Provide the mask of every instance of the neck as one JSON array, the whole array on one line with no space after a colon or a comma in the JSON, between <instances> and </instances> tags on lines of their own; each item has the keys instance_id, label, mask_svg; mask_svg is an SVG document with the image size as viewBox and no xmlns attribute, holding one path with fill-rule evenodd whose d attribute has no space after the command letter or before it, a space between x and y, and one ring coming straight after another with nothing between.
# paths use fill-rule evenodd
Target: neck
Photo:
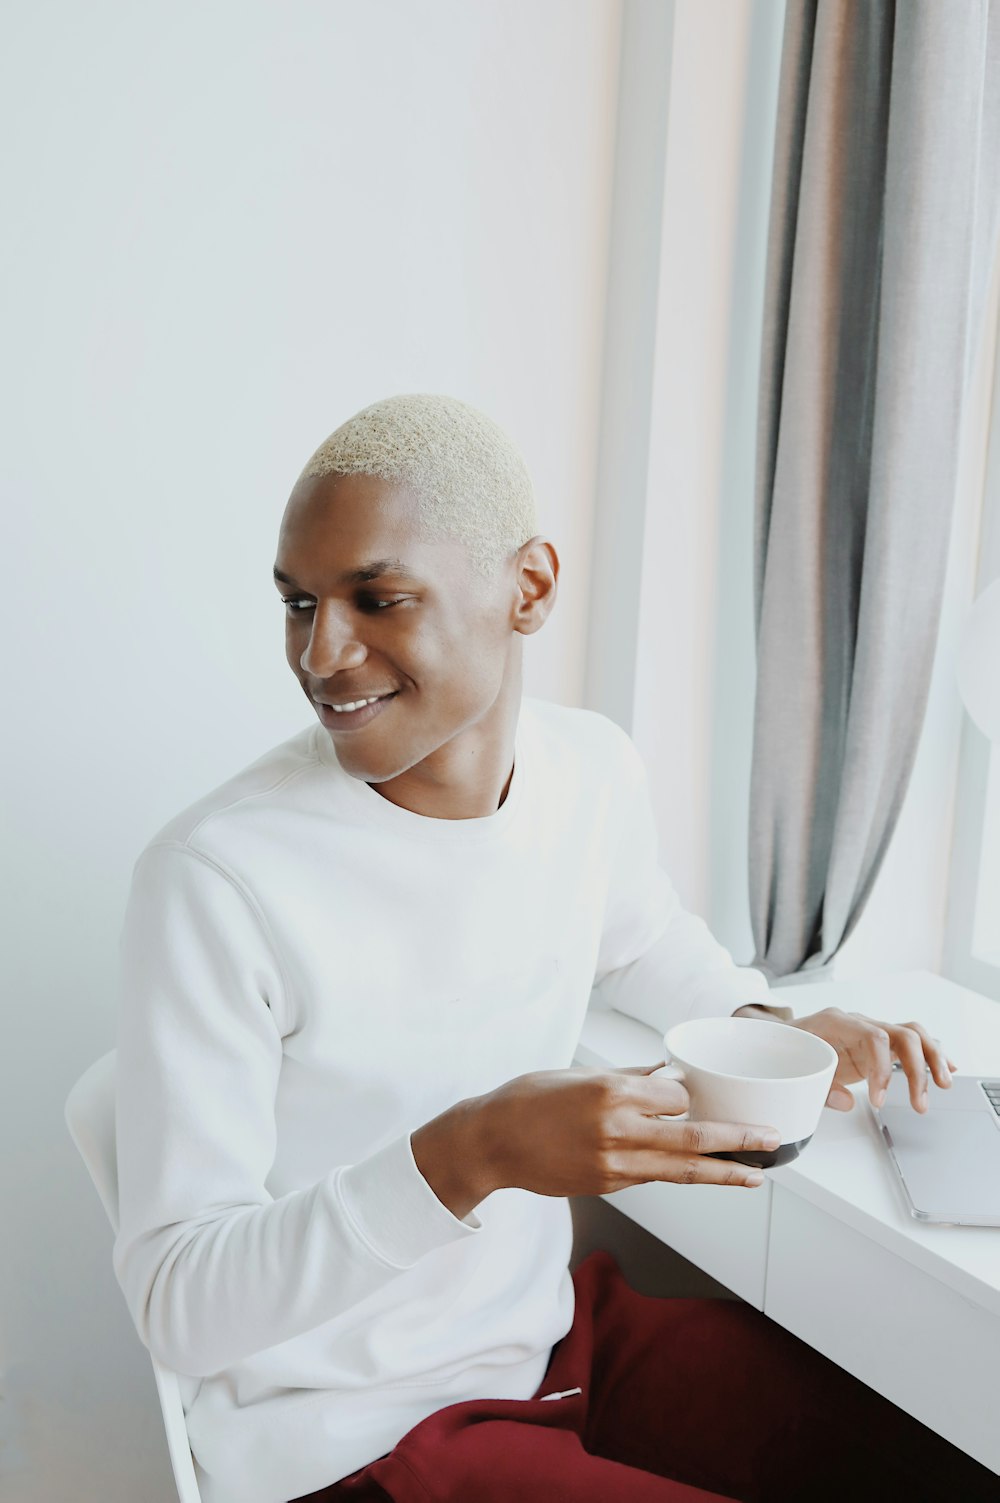
<instances>
[{"instance_id":1,"label":"neck","mask_svg":"<svg viewBox=\"0 0 1000 1503\"><path fill-rule=\"evenodd\" d=\"M428 758L388 781L370 785L383 797L418 814L440 819L462 819L486 817L496 812L507 796L513 773L514 744L521 699L521 675L519 662L488 711Z\"/></svg>"}]
</instances>

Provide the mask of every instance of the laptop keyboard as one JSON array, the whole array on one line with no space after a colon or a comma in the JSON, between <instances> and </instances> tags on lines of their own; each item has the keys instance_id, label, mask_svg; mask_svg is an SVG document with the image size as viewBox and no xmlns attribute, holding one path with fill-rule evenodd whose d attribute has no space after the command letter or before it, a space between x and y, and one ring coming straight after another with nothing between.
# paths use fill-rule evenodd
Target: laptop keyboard
<instances>
[{"instance_id":1,"label":"laptop keyboard","mask_svg":"<svg viewBox=\"0 0 1000 1503\"><path fill-rule=\"evenodd\" d=\"M980 1083L986 1095L997 1114L1000 1115L1000 1080L982 1080Z\"/></svg>"}]
</instances>

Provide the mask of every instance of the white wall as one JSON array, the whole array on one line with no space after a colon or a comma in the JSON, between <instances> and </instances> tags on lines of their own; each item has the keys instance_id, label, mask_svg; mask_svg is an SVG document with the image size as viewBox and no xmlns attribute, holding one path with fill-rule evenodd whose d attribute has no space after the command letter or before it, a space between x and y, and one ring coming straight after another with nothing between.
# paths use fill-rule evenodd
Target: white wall
<instances>
[{"instance_id":1,"label":"white wall","mask_svg":"<svg viewBox=\"0 0 1000 1503\"><path fill-rule=\"evenodd\" d=\"M293 7L248 0L191 3L42 0L9 13L0 76L5 271L0 283L6 349L0 479L12 525L5 639L11 646L5 745L10 808L2 1106L4 1111L0 1316L3 1339L3 1494L14 1503L167 1503L171 1490L149 1367L111 1272L109 1226L63 1126L63 1102L73 1080L114 1042L116 943L133 859L169 815L306 723L307 708L283 658L281 612L269 578L281 508L304 459L333 427L367 402L399 390L450 391L505 423L522 447L536 481L543 525L564 560L559 610L526 651L527 690L572 704L581 698L620 19L617 0L299 0Z\"/></svg>"}]
</instances>

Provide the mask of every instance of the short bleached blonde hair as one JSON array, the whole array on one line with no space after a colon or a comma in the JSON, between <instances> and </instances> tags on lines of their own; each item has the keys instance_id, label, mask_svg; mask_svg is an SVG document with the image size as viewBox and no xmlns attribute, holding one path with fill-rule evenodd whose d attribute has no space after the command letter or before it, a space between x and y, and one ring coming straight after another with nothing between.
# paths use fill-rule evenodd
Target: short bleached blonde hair
<instances>
[{"instance_id":1,"label":"short bleached blonde hair","mask_svg":"<svg viewBox=\"0 0 1000 1503\"><path fill-rule=\"evenodd\" d=\"M509 435L485 414L457 399L445 395L411 394L389 397L364 408L338 428L314 451L298 480L335 474L365 474L406 486L416 495L421 526L431 540L456 540L465 545L477 570L486 575L495 574L502 562L538 532L533 487L524 461Z\"/></svg>"}]
</instances>

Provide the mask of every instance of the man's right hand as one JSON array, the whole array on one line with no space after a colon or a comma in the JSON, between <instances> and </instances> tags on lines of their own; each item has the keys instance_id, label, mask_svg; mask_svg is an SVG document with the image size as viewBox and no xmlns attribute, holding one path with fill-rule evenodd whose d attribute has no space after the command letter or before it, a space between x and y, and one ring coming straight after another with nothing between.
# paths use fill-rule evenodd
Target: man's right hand
<instances>
[{"instance_id":1,"label":"man's right hand","mask_svg":"<svg viewBox=\"0 0 1000 1503\"><path fill-rule=\"evenodd\" d=\"M656 1065L623 1070L572 1069L529 1073L513 1079L488 1094L460 1102L410 1135L417 1168L444 1204L461 1219L495 1189L515 1186L548 1196L599 1195L647 1181L752 1186L762 1183L761 1172L741 1163L706 1156L717 1152L766 1151L779 1145L777 1133L761 1125L661 1120L687 1111L688 1095L680 1081L652 1075Z\"/></svg>"}]
</instances>

